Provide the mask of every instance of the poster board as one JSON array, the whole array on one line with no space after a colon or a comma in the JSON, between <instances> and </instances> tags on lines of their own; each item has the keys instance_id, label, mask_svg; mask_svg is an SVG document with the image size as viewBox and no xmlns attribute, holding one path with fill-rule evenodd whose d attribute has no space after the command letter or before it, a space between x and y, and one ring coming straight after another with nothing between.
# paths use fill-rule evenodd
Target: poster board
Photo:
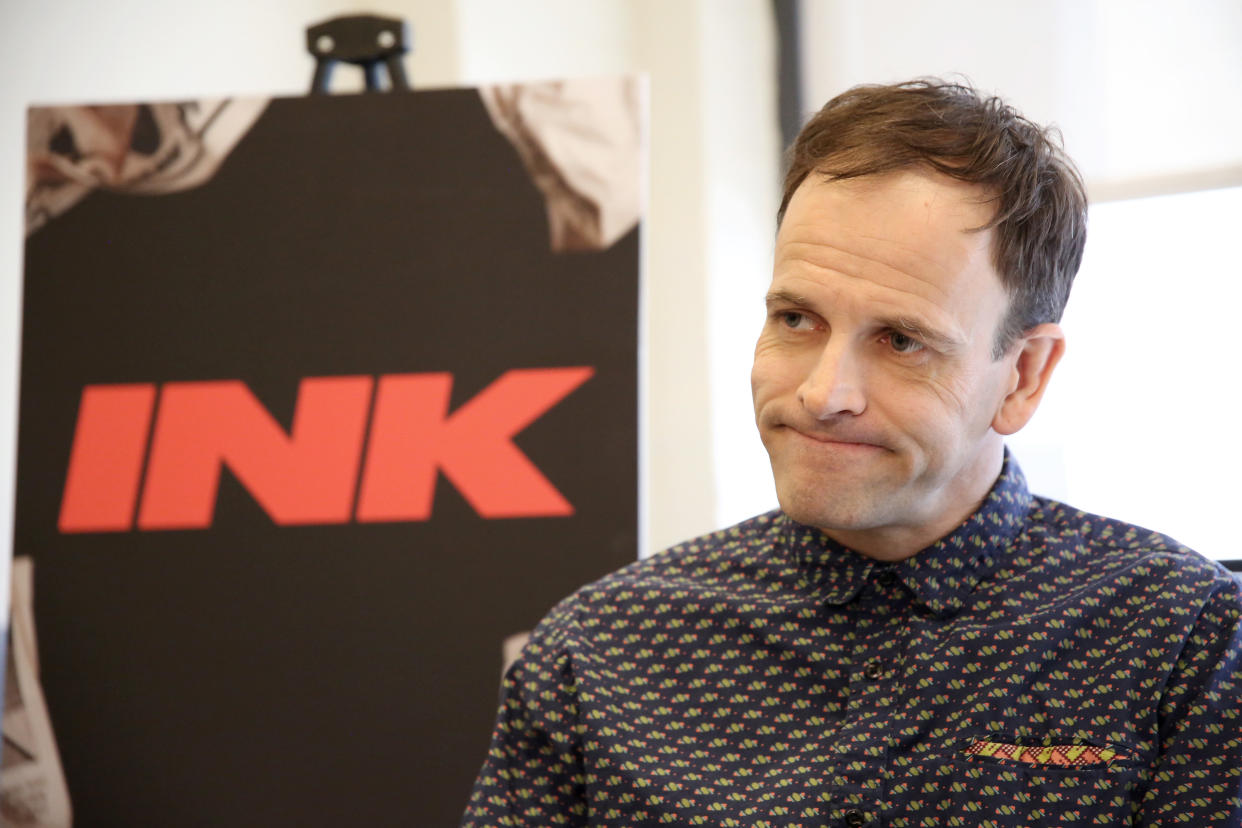
<instances>
[{"instance_id":1,"label":"poster board","mask_svg":"<svg viewBox=\"0 0 1242 828\"><path fill-rule=\"evenodd\" d=\"M39 681L76 825L454 825L488 745L505 640L532 627L555 600L637 556L637 385L642 89L626 78L399 94L31 109L14 550L29 567Z\"/></svg>"}]
</instances>

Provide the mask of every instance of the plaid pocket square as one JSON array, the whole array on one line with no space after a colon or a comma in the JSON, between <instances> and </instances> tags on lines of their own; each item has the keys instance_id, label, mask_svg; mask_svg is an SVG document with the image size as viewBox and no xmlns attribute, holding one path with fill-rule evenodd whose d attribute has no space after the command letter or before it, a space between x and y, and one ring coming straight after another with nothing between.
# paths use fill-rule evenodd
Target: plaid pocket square
<instances>
[{"instance_id":1,"label":"plaid pocket square","mask_svg":"<svg viewBox=\"0 0 1242 828\"><path fill-rule=\"evenodd\" d=\"M975 740L963 750L966 755L1009 760L1034 765L1073 767L1108 765L1117 760L1125 760L1125 756L1110 748L1077 744L1051 745L1026 745L985 740Z\"/></svg>"}]
</instances>

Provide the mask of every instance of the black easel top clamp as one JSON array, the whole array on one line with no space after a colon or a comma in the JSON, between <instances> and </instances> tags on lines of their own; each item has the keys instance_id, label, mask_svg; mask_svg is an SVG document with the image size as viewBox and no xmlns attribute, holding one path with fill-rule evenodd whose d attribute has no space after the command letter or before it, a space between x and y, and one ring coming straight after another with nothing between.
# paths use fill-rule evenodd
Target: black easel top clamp
<instances>
[{"instance_id":1,"label":"black easel top clamp","mask_svg":"<svg viewBox=\"0 0 1242 828\"><path fill-rule=\"evenodd\" d=\"M381 91L380 65L388 69L390 90L410 90L401 58L411 49L407 24L403 20L369 15L339 16L306 28L307 49L317 62L309 94L329 94L328 86L335 64L342 61L363 67L368 92Z\"/></svg>"}]
</instances>

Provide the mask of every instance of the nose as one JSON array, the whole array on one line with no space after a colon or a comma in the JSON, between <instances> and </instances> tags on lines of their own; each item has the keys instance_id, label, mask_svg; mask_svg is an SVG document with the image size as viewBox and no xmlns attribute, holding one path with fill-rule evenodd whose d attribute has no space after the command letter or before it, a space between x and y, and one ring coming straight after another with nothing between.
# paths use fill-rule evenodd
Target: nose
<instances>
[{"instance_id":1,"label":"nose","mask_svg":"<svg viewBox=\"0 0 1242 828\"><path fill-rule=\"evenodd\" d=\"M799 387L797 394L799 402L808 413L820 420L825 420L839 414L861 415L866 407L866 399L863 389L863 378L858 358L844 342L830 340Z\"/></svg>"}]
</instances>

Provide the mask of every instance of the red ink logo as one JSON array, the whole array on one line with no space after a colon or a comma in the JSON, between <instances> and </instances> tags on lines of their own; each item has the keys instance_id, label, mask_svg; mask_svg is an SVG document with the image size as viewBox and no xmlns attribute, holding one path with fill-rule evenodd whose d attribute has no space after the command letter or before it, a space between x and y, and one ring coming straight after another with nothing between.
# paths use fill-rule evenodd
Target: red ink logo
<instances>
[{"instance_id":1,"label":"red ink logo","mask_svg":"<svg viewBox=\"0 0 1242 828\"><path fill-rule=\"evenodd\" d=\"M154 384L90 385L83 390L59 520L61 532L127 531L136 523L143 530L208 528L213 518L221 468L226 466L273 521L281 525L395 521L429 520L437 475L441 472L483 518L568 516L574 507L511 440L594 374L592 367L509 370L453 412L447 411L453 379L448 373L382 375L376 384L370 376L314 377L301 381L291 429L287 433L241 381L170 382L157 389Z\"/></svg>"}]
</instances>

